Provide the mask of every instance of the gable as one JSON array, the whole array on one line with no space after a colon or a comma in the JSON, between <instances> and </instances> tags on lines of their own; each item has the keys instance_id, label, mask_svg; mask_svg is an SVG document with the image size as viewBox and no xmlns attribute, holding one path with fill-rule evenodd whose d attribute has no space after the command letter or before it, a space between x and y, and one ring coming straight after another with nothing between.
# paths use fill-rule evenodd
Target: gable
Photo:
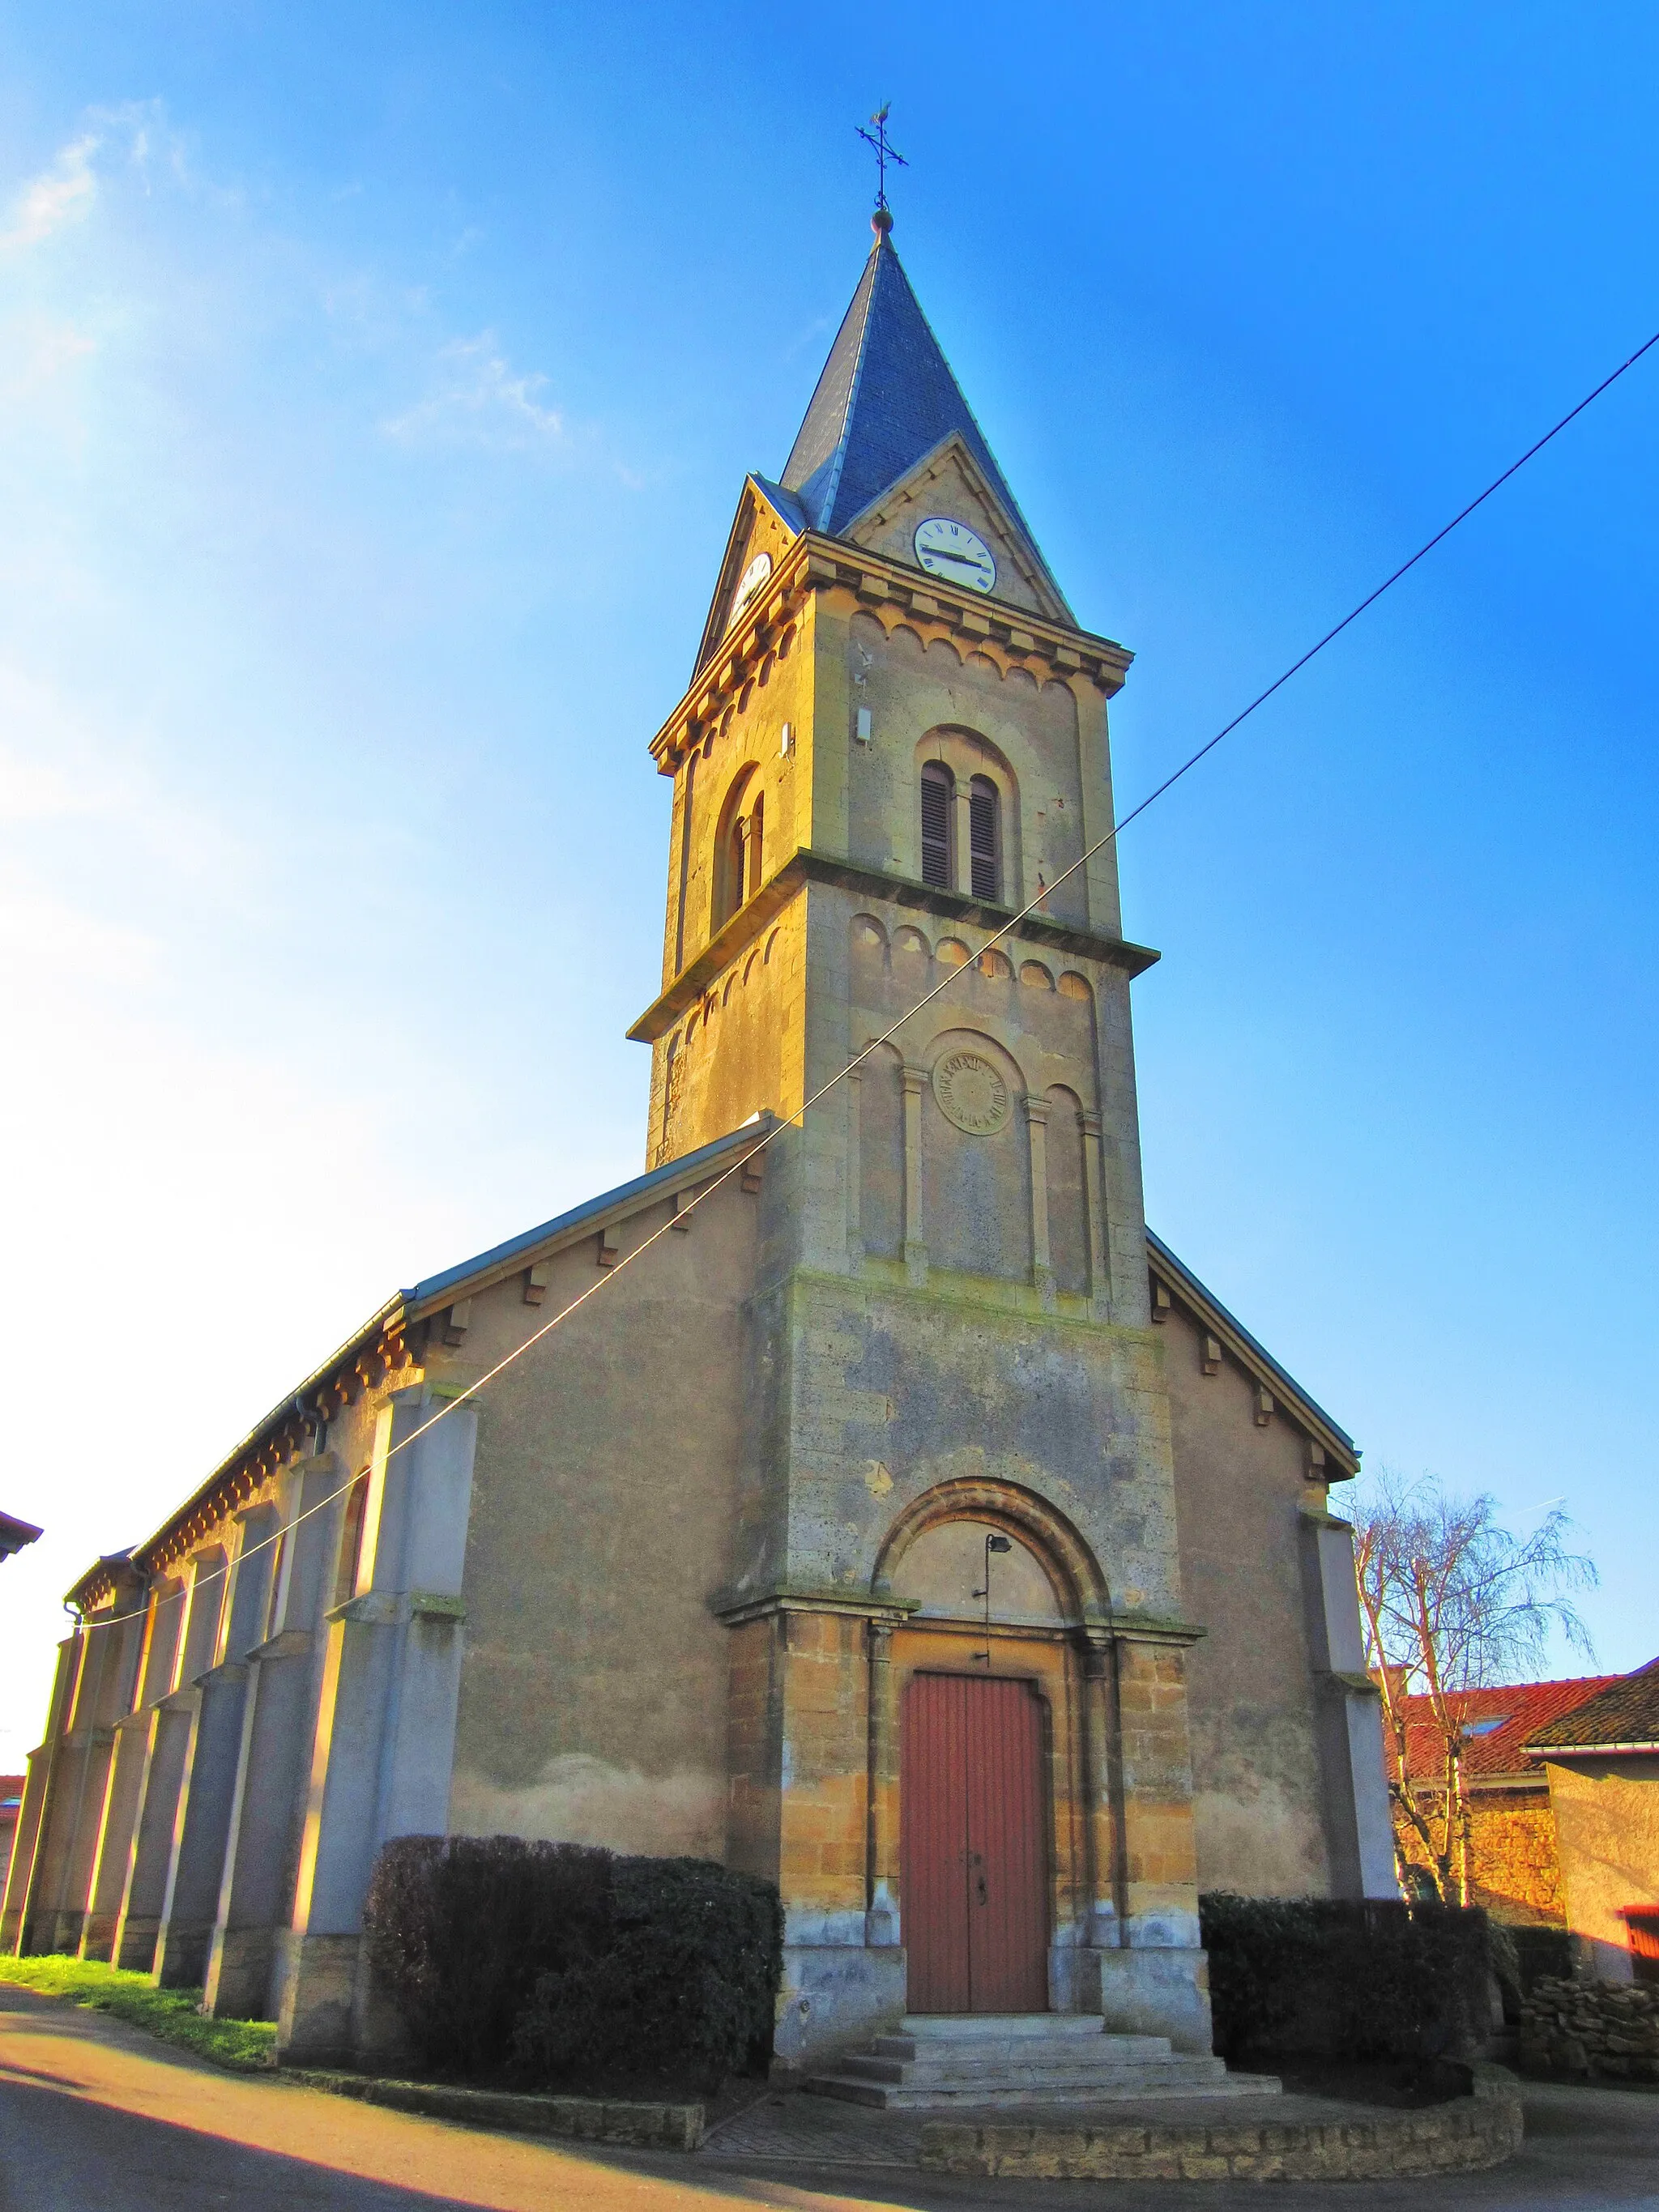
<instances>
[{"instance_id":1,"label":"gable","mask_svg":"<svg viewBox=\"0 0 1659 2212\"><path fill-rule=\"evenodd\" d=\"M998 567L991 599L1022 606L1048 620L1073 623L1072 613L1036 551L959 433L951 431L909 471L847 524L842 534L850 541L921 570L914 544L917 526L927 519L939 515L967 524L988 544Z\"/></svg>"},{"instance_id":2,"label":"gable","mask_svg":"<svg viewBox=\"0 0 1659 2212\"><path fill-rule=\"evenodd\" d=\"M751 563L764 554L775 571L806 523L794 498L753 474L745 482L728 538L694 666L694 677L714 654L733 623L736 600L743 577Z\"/></svg>"},{"instance_id":3,"label":"gable","mask_svg":"<svg viewBox=\"0 0 1659 2212\"><path fill-rule=\"evenodd\" d=\"M1282 1411L1308 1438L1310 1478L1327 1483L1351 1479L1359 1472L1360 1454L1352 1437L1313 1400L1266 1349L1149 1228L1146 1231L1152 1321L1158 1323L1176 1305L1185 1310L1205 1340L1205 1372L1218 1371L1224 1353L1250 1377L1258 1394L1257 1410L1263 1421Z\"/></svg>"}]
</instances>

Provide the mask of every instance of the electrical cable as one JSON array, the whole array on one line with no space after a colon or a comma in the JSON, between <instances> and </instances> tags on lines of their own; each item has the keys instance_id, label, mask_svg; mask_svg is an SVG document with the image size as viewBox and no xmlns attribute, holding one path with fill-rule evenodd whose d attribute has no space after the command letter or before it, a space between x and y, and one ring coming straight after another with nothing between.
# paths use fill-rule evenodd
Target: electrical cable
<instances>
[{"instance_id":1,"label":"electrical cable","mask_svg":"<svg viewBox=\"0 0 1659 2212\"><path fill-rule=\"evenodd\" d=\"M793 1114L781 1118L723 1173L700 1189L685 1207L617 1260L608 1271L466 1388L462 1396L447 1401L428 1419L387 1449L386 1461L414 1443L461 1404L484 1389L608 1285L629 1266L732 1178L786 1128L804 1123L805 1115L850 1073L1040 908L1062 884L1100 854L1411 571L1659 343L1657 330L1242 709L987 939L975 960L951 969L880 1036L870 1040L848 1063L812 1092ZM277 1540L283 1533L345 1495L356 1476L239 1556L239 1562ZM92 1624L100 1629L143 1616L149 1607Z\"/></svg>"}]
</instances>

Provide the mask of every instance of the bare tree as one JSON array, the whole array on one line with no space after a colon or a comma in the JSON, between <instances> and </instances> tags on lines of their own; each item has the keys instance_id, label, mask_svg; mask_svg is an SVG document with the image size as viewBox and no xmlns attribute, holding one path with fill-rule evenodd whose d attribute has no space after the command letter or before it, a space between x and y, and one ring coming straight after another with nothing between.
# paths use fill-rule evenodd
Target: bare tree
<instances>
[{"instance_id":1,"label":"bare tree","mask_svg":"<svg viewBox=\"0 0 1659 2212\"><path fill-rule=\"evenodd\" d=\"M1573 1524L1557 1505L1524 1540L1498 1525L1493 1498L1454 1499L1426 1476L1412 1484L1384 1468L1373 1479L1354 1518L1358 1585L1369 1667L1382 1693L1398 1866L1403 1889L1412 1887L1405 1832L1419 1838L1443 1901L1468 1905L1470 1893L1471 1815L1464 1776L1466 1714L1462 1693L1518 1679L1537 1665L1553 1626L1576 1648L1593 1658L1590 1638L1571 1595L1598 1580L1592 1561L1565 1548ZM1413 1693L1428 1698L1437 1740L1436 1774L1413 1773L1404 1699Z\"/></svg>"}]
</instances>

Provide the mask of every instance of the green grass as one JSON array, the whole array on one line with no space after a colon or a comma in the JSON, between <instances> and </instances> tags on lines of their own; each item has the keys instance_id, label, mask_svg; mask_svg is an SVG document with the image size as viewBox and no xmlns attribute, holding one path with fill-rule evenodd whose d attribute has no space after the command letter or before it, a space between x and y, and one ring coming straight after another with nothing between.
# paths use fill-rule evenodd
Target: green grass
<instances>
[{"instance_id":1,"label":"green grass","mask_svg":"<svg viewBox=\"0 0 1659 2212\"><path fill-rule=\"evenodd\" d=\"M0 1957L0 1981L68 1998L79 2004L106 2013L220 2066L240 2071L268 2069L274 2063L275 2025L270 2022L210 2019L199 2011L201 1990L158 1990L144 1974L64 1955Z\"/></svg>"}]
</instances>

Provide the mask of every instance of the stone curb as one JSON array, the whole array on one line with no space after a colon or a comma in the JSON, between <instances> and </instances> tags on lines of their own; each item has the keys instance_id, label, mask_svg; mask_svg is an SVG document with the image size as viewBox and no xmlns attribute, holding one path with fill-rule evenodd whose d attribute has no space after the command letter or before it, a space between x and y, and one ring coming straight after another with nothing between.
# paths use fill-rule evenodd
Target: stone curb
<instances>
[{"instance_id":1,"label":"stone curb","mask_svg":"<svg viewBox=\"0 0 1659 2212\"><path fill-rule=\"evenodd\" d=\"M1220 2119L1177 2124L1097 2122L1084 2124L934 2121L924 2126L920 2162L922 2169L959 2175L1056 2179L1321 2180L1405 2177L1481 2170L1499 2165L1518 2148L1524 2131L1518 2081L1503 2067L1470 2064L1471 2094L1439 2106L1318 2121Z\"/></svg>"},{"instance_id":2,"label":"stone curb","mask_svg":"<svg viewBox=\"0 0 1659 2212\"><path fill-rule=\"evenodd\" d=\"M622 2145L690 2151L697 2150L704 2133L704 2108L700 2105L653 2104L475 2089L448 2084L412 2081L326 2070L283 2067L276 2076L283 2081L403 2112L476 2127Z\"/></svg>"}]
</instances>

